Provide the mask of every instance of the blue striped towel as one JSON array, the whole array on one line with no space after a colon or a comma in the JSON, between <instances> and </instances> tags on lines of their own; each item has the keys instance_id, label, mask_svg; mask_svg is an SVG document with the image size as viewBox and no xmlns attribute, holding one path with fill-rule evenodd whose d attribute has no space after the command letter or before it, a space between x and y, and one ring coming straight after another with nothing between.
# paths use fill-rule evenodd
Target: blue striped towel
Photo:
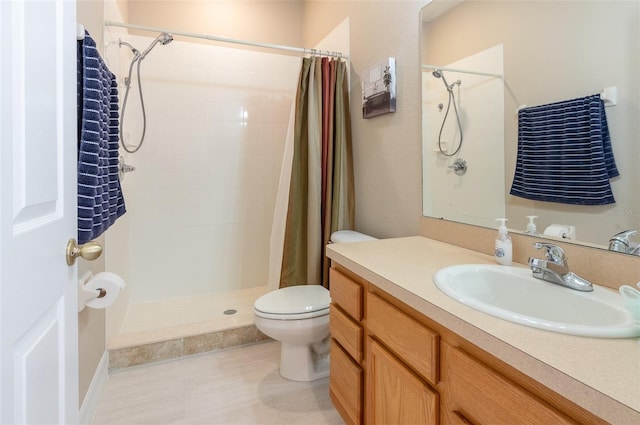
<instances>
[{"instance_id":1,"label":"blue striped towel","mask_svg":"<svg viewBox=\"0 0 640 425\"><path fill-rule=\"evenodd\" d=\"M515 196L534 200L581 205L603 205L615 203L610 183L610 179L619 175L613 155L603 102L598 94L590 96L539 106L520 109L518 117L518 145L515 174L510 193Z\"/></svg>"},{"instance_id":2,"label":"blue striped towel","mask_svg":"<svg viewBox=\"0 0 640 425\"><path fill-rule=\"evenodd\" d=\"M118 174L119 113L117 84L115 75L111 73L97 51L95 42L86 30L84 39L78 42L78 125L79 140L78 157L78 243L83 244L99 236L121 216L126 212Z\"/></svg>"}]
</instances>

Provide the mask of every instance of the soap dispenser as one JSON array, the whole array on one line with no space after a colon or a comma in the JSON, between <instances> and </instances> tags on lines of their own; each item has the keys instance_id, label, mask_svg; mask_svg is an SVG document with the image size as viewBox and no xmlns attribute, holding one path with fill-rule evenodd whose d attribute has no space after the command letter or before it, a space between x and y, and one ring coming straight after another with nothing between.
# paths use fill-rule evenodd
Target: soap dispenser
<instances>
[{"instance_id":1,"label":"soap dispenser","mask_svg":"<svg viewBox=\"0 0 640 425\"><path fill-rule=\"evenodd\" d=\"M499 222L500 220L501 224L498 230L498 234L495 240L495 258L498 263L505 266L511 265L512 261L512 242L507 229L506 224L507 218L500 218L495 220Z\"/></svg>"},{"instance_id":2,"label":"soap dispenser","mask_svg":"<svg viewBox=\"0 0 640 425\"><path fill-rule=\"evenodd\" d=\"M537 236L541 235L537 232L536 224L534 223L534 219L539 217L534 215L535 216L527 216L528 220L529 218L529 223L527 224L526 231L525 233L528 234Z\"/></svg>"}]
</instances>

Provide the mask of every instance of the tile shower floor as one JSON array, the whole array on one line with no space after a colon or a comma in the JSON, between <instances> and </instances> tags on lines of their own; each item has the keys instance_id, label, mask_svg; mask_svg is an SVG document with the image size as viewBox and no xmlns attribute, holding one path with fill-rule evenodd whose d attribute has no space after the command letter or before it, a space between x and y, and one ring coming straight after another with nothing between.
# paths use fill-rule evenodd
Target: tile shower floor
<instances>
[{"instance_id":1,"label":"tile shower floor","mask_svg":"<svg viewBox=\"0 0 640 425\"><path fill-rule=\"evenodd\" d=\"M97 406L93 421L93 425L120 424L162 424L166 425L183 424L267 425L302 424L344 424L329 400L327 378L308 383L288 381L280 376L278 371L280 343L273 341L240 347L112 372Z\"/></svg>"},{"instance_id":2,"label":"tile shower floor","mask_svg":"<svg viewBox=\"0 0 640 425\"><path fill-rule=\"evenodd\" d=\"M196 335L245 326L253 325L253 305L256 299L268 292L267 286L261 286L252 288L200 296L186 297L132 304L129 308L120 334L112 336L108 344L108 349L115 349L134 346L168 340L187 336ZM234 314L224 314L228 310L237 310Z\"/></svg>"}]
</instances>

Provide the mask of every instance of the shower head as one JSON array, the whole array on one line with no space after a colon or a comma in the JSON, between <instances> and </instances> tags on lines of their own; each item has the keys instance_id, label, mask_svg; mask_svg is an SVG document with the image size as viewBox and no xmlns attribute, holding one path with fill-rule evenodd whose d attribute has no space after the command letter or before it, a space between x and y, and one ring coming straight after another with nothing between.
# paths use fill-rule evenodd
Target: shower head
<instances>
[{"instance_id":1,"label":"shower head","mask_svg":"<svg viewBox=\"0 0 640 425\"><path fill-rule=\"evenodd\" d=\"M173 35L165 32L165 33L160 34L158 37L159 42L163 45L169 44L169 43L173 41Z\"/></svg>"},{"instance_id":2,"label":"shower head","mask_svg":"<svg viewBox=\"0 0 640 425\"><path fill-rule=\"evenodd\" d=\"M435 69L432 73L432 75L436 78L440 78L442 77L442 73L441 70L437 69Z\"/></svg>"},{"instance_id":3,"label":"shower head","mask_svg":"<svg viewBox=\"0 0 640 425\"><path fill-rule=\"evenodd\" d=\"M144 59L149 52L154 48L157 43L159 43L163 45L169 44L173 40L173 36L169 33L160 33L153 41L145 51L140 55L140 59Z\"/></svg>"}]
</instances>

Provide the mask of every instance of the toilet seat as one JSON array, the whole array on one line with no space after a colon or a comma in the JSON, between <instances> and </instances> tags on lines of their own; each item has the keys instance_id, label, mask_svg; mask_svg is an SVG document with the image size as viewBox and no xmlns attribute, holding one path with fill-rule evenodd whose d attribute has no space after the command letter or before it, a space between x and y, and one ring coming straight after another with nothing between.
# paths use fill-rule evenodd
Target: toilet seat
<instances>
[{"instance_id":1,"label":"toilet seat","mask_svg":"<svg viewBox=\"0 0 640 425\"><path fill-rule=\"evenodd\" d=\"M254 305L254 312L257 316L270 319L283 320L297 320L308 319L329 314L330 292L320 285L300 285L280 289L270 292L257 299Z\"/></svg>"}]
</instances>

